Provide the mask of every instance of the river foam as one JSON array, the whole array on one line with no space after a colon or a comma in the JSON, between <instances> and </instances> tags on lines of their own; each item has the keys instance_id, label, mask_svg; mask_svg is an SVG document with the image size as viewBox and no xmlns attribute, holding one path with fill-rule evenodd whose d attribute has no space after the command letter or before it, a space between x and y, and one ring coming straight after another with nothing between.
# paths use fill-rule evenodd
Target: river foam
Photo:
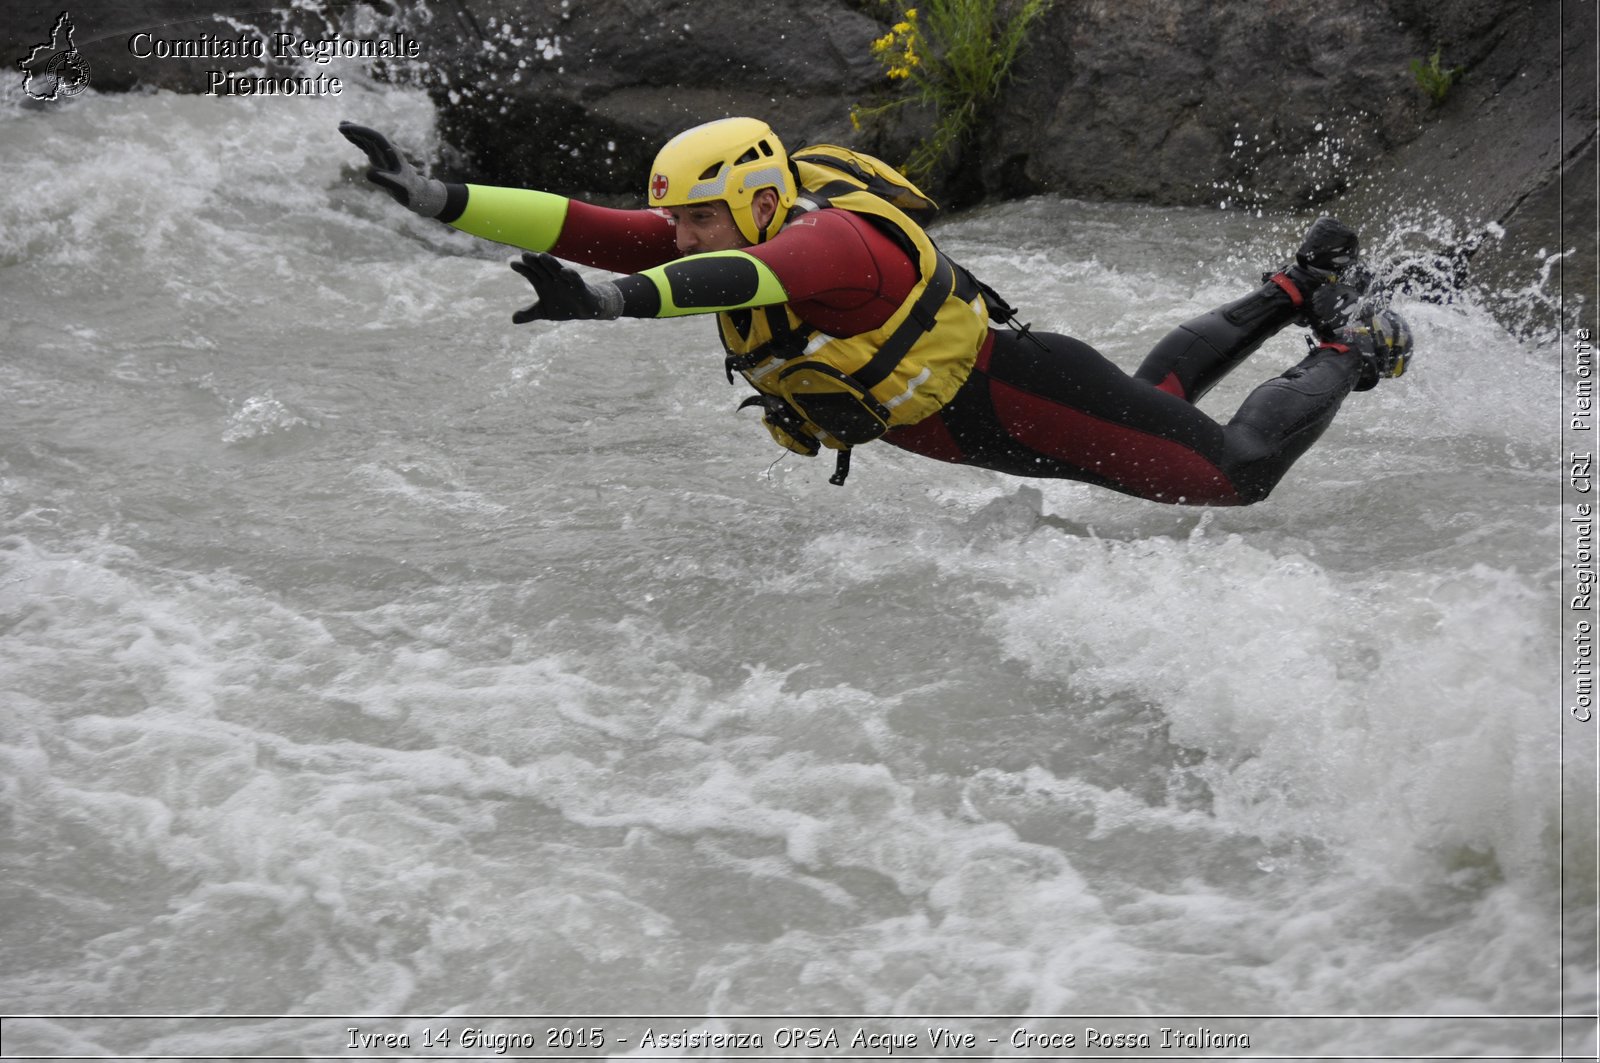
<instances>
[{"instance_id":1,"label":"river foam","mask_svg":"<svg viewBox=\"0 0 1600 1063\"><path fill-rule=\"evenodd\" d=\"M1592 1004L1590 956L1558 970L1563 899L1592 893L1593 825L1562 791L1557 638L1558 358L1501 328L1476 302L1398 302L1419 335L1415 371L1350 403L1267 505L1214 513L1157 506L1070 483L1021 482L867 447L842 491L817 463L777 456L726 386L705 322L509 325L528 293L495 250L413 218L367 187L336 121L356 119L420 147L433 135L425 98L386 88L346 95L336 115L315 101L87 95L58 113L7 112L0 250L8 275L0 450L0 760L8 852L0 998L7 1013L1325 1014L1348 1018L1275 1039L1286 1052L1515 1054L1543 1047L1525 1028L1444 1021L1404 1034L1356 1016L1533 1014ZM939 239L1044 327L1082 335L1128 366L1172 323L1232 296L1293 247L1303 220L1039 200L993 207L945 224ZM1206 400L1218 414L1299 355L1286 333ZM178 1054L264 1043L150 1028L121 1043ZM86 1034L58 1021L26 1035L58 1052ZM319 1051L321 1033L288 1032L277 1050Z\"/></svg>"}]
</instances>

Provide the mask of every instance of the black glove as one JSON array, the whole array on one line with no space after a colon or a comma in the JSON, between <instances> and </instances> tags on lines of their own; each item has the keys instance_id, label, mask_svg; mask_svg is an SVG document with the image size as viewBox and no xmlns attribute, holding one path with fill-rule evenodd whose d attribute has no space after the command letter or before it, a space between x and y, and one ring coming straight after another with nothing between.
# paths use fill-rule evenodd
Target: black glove
<instances>
[{"instance_id":1,"label":"black glove","mask_svg":"<svg viewBox=\"0 0 1600 1063\"><path fill-rule=\"evenodd\" d=\"M1357 304L1361 293L1353 287L1331 281L1322 284L1314 289L1309 299L1309 306L1303 314L1305 320L1319 337L1326 338L1347 322L1349 309Z\"/></svg>"},{"instance_id":2,"label":"black glove","mask_svg":"<svg viewBox=\"0 0 1600 1063\"><path fill-rule=\"evenodd\" d=\"M373 167L367 174L368 179L383 188L403 206L426 217L437 217L446 206L447 192L443 182L422 176L404 159L383 134L369 128L345 121L340 123L339 132L366 154Z\"/></svg>"},{"instance_id":3,"label":"black glove","mask_svg":"<svg viewBox=\"0 0 1600 1063\"><path fill-rule=\"evenodd\" d=\"M622 309L622 293L613 282L590 285L573 269L551 255L528 252L511 263L511 268L529 281L538 295L538 301L513 315L513 322L519 324L537 320L612 319L620 317Z\"/></svg>"}]
</instances>

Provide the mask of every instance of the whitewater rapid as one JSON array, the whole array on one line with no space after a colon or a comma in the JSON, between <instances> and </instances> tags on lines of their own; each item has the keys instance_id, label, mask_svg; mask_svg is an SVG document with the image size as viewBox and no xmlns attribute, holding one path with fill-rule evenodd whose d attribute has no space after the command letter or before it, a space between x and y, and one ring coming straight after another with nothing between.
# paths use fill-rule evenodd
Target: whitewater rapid
<instances>
[{"instance_id":1,"label":"whitewater rapid","mask_svg":"<svg viewBox=\"0 0 1600 1063\"><path fill-rule=\"evenodd\" d=\"M1506 1056L1560 1050L1559 1014L1594 1010L1593 927L1593 743L1561 742L1560 351L1506 329L1475 299L1398 302L1418 337L1414 372L1350 399L1331 430L1262 506L1216 511L1163 507L1072 483L1016 480L867 446L842 490L822 462L782 457L726 382L709 321L509 324L530 295L497 249L410 215L367 185L337 120L361 121L426 154L434 115L421 93L369 87L334 101L86 94L57 109L5 108L0 212L0 794L5 806L0 1011L13 1052L350 1054L341 1023L92 1023L72 1015L684 1015L683 1030L752 1015L987 1015L1082 1036L1082 1016L1252 1017L1257 1054ZM1042 328L1072 333L1131 368L1170 325L1248 290L1295 245L1307 219L1036 199L952 218L935 236ZM1205 400L1217 416L1300 356L1302 339L1285 332ZM1594 1051L1593 1023L1566 1029L1568 1051ZM1365 233L1375 256L1397 235ZM1028 1055L1003 1041L976 1054Z\"/></svg>"}]
</instances>

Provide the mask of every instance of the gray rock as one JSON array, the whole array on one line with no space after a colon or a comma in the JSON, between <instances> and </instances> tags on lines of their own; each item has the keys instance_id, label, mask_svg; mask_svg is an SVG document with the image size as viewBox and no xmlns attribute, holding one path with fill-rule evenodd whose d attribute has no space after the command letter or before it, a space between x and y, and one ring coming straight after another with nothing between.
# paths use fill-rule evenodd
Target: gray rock
<instances>
[{"instance_id":1,"label":"gray rock","mask_svg":"<svg viewBox=\"0 0 1600 1063\"><path fill-rule=\"evenodd\" d=\"M1062 0L1036 29L1000 97L988 107L975 137L935 177L929 190L952 206L1034 193L1275 211L1334 211L1364 229L1398 234L1383 251L1411 262L1423 287L1473 284L1501 294L1532 286L1541 270L1561 270L1569 293L1595 293L1595 6L1582 0L1386 0L1333 6L1272 0ZM140 62L127 55L127 34L140 27L181 24L188 35L292 27L308 33L403 28L423 41L423 61L388 70L426 85L439 104L447 175L637 204L656 148L682 127L735 113L766 117L790 145L826 141L856 145L899 163L932 125L928 109L909 105L859 134L850 127L850 105L888 99L892 90L869 47L885 29L864 0L767 0L757 8L736 0L445 0L425 6L335 5L252 14L253 5L144 0L107 11L107 4L74 12L97 90L153 86L201 92L201 68L243 69L253 64L234 60ZM58 8L35 0L0 0L12 55L46 32ZM1467 74L1437 107L1418 87L1408 66L1436 49ZM1503 312L1520 324L1550 324L1559 308L1507 297ZM1458 220L1457 232L1441 234L1423 218Z\"/></svg>"},{"instance_id":2,"label":"gray rock","mask_svg":"<svg viewBox=\"0 0 1600 1063\"><path fill-rule=\"evenodd\" d=\"M436 20L429 39L444 137L462 151L481 180L524 184L559 191L641 196L649 165L661 143L683 128L719 117L744 114L768 117L792 143L832 137L848 127L850 102L880 78L869 45L880 30L869 18L840 4L771 0L757 14L738 0L586 0L581 4L546 4L535 10L509 0L462 0L451 23Z\"/></svg>"},{"instance_id":3,"label":"gray rock","mask_svg":"<svg viewBox=\"0 0 1600 1063\"><path fill-rule=\"evenodd\" d=\"M1505 322L1519 328L1545 327L1557 321L1559 284L1545 285L1546 299L1527 291L1548 269L1566 289L1565 321L1574 324L1586 296L1592 306L1596 291L1595 6L1550 0L1537 3L1494 5L1481 0L1443 0L1427 7L1428 27L1445 41L1445 53L1459 55L1468 72L1425 123L1418 136L1383 158L1339 205L1355 223L1407 227L1411 220L1443 217L1459 220L1456 233L1419 239L1410 258L1418 265L1419 283L1471 283L1486 294ZM1564 17L1566 52L1563 56L1558 28Z\"/></svg>"},{"instance_id":4,"label":"gray rock","mask_svg":"<svg viewBox=\"0 0 1600 1063\"><path fill-rule=\"evenodd\" d=\"M1555 301L1526 296L1559 248L1566 283L1568 324L1595 290L1595 6L1573 0L1408 0L1346 6L1276 3L1205 4L1202 0L1124 0L1060 5L1020 63L979 148L985 196L1052 192L1076 197L1337 213L1362 229L1389 234L1384 252L1411 270L1416 287L1445 299L1451 286L1473 284L1486 293L1514 327L1548 327L1557 317ZM1465 67L1465 74L1438 107L1419 89L1409 64L1441 49L1444 67ZM1456 233L1438 233L1440 218L1457 220Z\"/></svg>"}]
</instances>

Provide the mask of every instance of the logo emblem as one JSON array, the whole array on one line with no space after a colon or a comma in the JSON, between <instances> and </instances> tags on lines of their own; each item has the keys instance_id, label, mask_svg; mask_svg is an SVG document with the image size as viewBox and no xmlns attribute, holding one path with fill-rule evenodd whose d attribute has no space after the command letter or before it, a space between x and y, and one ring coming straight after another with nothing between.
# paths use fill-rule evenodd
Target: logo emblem
<instances>
[{"instance_id":1,"label":"logo emblem","mask_svg":"<svg viewBox=\"0 0 1600 1063\"><path fill-rule=\"evenodd\" d=\"M16 64L24 74L23 87L27 95L35 100L50 101L78 95L88 87L91 67L73 42L74 25L68 12L62 11L52 28L50 40L34 46L26 57Z\"/></svg>"},{"instance_id":2,"label":"logo emblem","mask_svg":"<svg viewBox=\"0 0 1600 1063\"><path fill-rule=\"evenodd\" d=\"M657 172L653 177L650 184L650 189L653 199L658 200L664 199L667 195L669 184L668 178L664 174Z\"/></svg>"}]
</instances>

